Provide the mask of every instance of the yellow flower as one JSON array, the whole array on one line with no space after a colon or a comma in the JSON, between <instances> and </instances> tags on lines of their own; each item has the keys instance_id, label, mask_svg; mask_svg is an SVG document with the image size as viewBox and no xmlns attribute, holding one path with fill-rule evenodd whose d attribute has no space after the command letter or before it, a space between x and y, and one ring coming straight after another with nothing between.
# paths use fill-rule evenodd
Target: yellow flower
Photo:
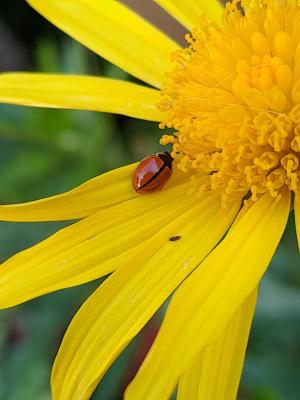
<instances>
[{"instance_id":1,"label":"yellow flower","mask_svg":"<svg viewBox=\"0 0 300 400\"><path fill-rule=\"evenodd\" d=\"M155 0L191 31L188 48L181 50L174 42L116 0L27 0L33 7L57 26L92 50L161 91L141 85L95 77L30 74L3 74L0 78L0 102L33 106L84 109L117 113L158 122L176 130L174 135L164 135L160 142L173 145L174 173L168 185L161 192L143 196L136 194L131 187L132 165L104 174L64 194L28 203L0 207L0 219L8 221L42 221L81 219L37 245L16 255L2 264L0 272L0 307L9 307L46 293L86 282L116 270L83 305L70 325L57 356L52 375L53 399L58 400L84 400L90 397L101 377L128 343L141 329L164 301L175 291L161 329L145 361L124 395L126 400L167 400L177 384L179 400L233 400L236 395L256 299L257 286L269 263L283 234L293 198L298 237L300 233L300 167L300 8L296 0L243 0L243 12L238 1L227 4L224 12L217 0ZM181 240L169 241L174 234Z\"/></svg>"}]
</instances>

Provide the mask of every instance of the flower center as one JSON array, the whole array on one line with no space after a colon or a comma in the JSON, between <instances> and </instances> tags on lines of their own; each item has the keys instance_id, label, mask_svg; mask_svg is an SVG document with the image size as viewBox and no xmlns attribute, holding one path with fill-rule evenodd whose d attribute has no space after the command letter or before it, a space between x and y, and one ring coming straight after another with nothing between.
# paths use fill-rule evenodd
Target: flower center
<instances>
[{"instance_id":1,"label":"flower center","mask_svg":"<svg viewBox=\"0 0 300 400\"><path fill-rule=\"evenodd\" d=\"M158 107L168 115L161 126L175 129L174 135L164 135L161 139L161 145L172 144L172 154L177 168L190 174L197 191L218 190L222 198L224 208L231 201L249 194L254 202L261 194L269 192L273 197L278 197L285 188L295 192L300 192L300 8L296 0L245 0L227 3L223 16L223 24L218 26L201 17L199 27L186 37L189 46L173 55L177 66L168 76L165 86L162 91L162 100ZM205 183L197 186L197 176L204 173L208 176Z\"/></svg>"}]
</instances>

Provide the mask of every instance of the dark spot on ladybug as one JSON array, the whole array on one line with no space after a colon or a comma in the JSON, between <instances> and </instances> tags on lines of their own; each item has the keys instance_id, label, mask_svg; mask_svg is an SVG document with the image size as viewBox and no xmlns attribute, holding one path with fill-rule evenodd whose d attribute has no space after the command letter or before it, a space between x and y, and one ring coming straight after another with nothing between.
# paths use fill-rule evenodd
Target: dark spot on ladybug
<instances>
[{"instance_id":1,"label":"dark spot on ladybug","mask_svg":"<svg viewBox=\"0 0 300 400\"><path fill-rule=\"evenodd\" d=\"M162 189L171 177L172 173L172 163L173 159L169 153L155 153L157 154L152 154L143 159L136 168L133 174L132 180L133 188L139 193L149 193L157 191Z\"/></svg>"},{"instance_id":2,"label":"dark spot on ladybug","mask_svg":"<svg viewBox=\"0 0 300 400\"><path fill-rule=\"evenodd\" d=\"M169 238L169 242L170 241L172 242L177 241L181 239L181 236L175 235L177 236L173 236Z\"/></svg>"},{"instance_id":3,"label":"dark spot on ladybug","mask_svg":"<svg viewBox=\"0 0 300 400\"><path fill-rule=\"evenodd\" d=\"M167 152L163 153L157 153L157 155L164 163L167 166L172 170L172 165L173 159L171 155Z\"/></svg>"}]
</instances>

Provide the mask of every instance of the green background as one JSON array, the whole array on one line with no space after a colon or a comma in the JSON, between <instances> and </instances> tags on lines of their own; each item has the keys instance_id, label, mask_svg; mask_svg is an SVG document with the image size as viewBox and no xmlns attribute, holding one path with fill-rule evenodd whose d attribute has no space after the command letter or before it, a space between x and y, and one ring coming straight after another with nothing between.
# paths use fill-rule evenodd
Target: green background
<instances>
[{"instance_id":1,"label":"green background","mask_svg":"<svg viewBox=\"0 0 300 400\"><path fill-rule=\"evenodd\" d=\"M9 106L0 106L0 203L18 202L39 198L67 190L100 173L136 160L160 148L158 141L161 133L156 124L105 114L78 111L37 109ZM284 237L262 284L239 397L240 400L298 400L300 396L300 263L297 251L292 214ZM0 400L50 400L49 379L50 368L64 332L73 315L83 301L100 282L94 282L89 284L48 295L11 309L0 312ZM123 72L93 54L57 30L39 16L22 1L14 0L0 5L0 70L21 70L102 75L125 79L132 79ZM118 360L100 385L94 396L93 400L120 400L123 388L133 375L140 350L146 348L155 332L159 318L159 314ZM0 223L0 261L48 236L66 224L62 223L34 223L30 224Z\"/></svg>"}]
</instances>

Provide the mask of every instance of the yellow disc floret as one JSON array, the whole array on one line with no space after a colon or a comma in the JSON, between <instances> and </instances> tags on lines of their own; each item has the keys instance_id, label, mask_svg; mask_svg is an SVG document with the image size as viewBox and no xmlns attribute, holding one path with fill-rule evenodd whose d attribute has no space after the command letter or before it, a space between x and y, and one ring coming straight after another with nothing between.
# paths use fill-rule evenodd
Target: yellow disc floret
<instances>
[{"instance_id":1,"label":"yellow disc floret","mask_svg":"<svg viewBox=\"0 0 300 400\"><path fill-rule=\"evenodd\" d=\"M221 194L224 206L232 200L250 194L254 201L262 194L267 192L276 198L286 188L294 192L300 192L300 8L296 0L246 0L228 3L225 9L221 26L207 21L205 17L200 18L199 28L193 30L192 34L187 36L189 47L178 52L173 56L177 66L167 77L167 81L162 91L162 100L158 107L168 115L161 127L174 128L176 132L172 135L164 135L161 140L162 144L173 144L172 155L178 168L191 174L195 185L197 174L207 173L207 181L196 190L218 190Z\"/></svg>"}]
</instances>

